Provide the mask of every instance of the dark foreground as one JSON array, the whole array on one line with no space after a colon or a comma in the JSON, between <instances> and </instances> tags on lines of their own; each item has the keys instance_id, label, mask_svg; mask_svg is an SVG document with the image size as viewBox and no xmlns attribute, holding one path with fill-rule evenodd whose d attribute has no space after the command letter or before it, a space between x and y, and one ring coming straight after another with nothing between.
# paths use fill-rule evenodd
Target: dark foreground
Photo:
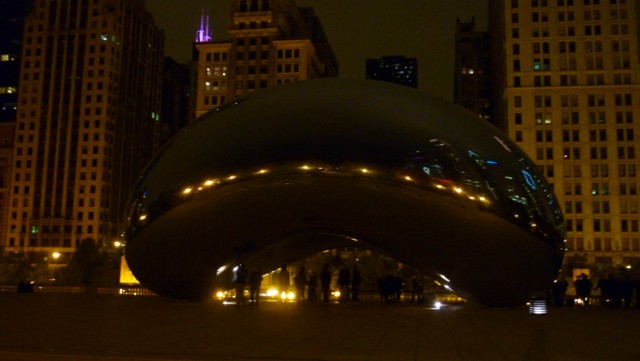
<instances>
[{"instance_id":1,"label":"dark foreground","mask_svg":"<svg viewBox=\"0 0 640 361\"><path fill-rule=\"evenodd\" d=\"M499 361L504 360L533 361L640 360L640 311L574 308L553 308L547 316L529 316L526 308L512 309L491 309L473 305L449 306L439 310L408 304L395 305L368 303L353 306L264 302L258 307L242 307L226 306L216 301L201 303L177 302L155 297L107 296L0 293L0 360L89 361L156 360L414 360L444 361L473 360Z\"/></svg>"}]
</instances>

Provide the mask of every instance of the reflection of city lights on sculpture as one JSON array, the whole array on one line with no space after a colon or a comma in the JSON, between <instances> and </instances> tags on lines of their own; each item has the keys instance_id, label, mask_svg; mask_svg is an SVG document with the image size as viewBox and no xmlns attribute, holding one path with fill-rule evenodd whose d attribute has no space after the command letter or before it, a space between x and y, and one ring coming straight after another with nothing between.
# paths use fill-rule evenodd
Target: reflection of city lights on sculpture
<instances>
[{"instance_id":1,"label":"reflection of city lights on sculpture","mask_svg":"<svg viewBox=\"0 0 640 361\"><path fill-rule=\"evenodd\" d=\"M535 165L517 145L482 120L457 107L413 89L382 82L333 79L303 81L255 92L207 113L174 138L140 178L129 216L130 224L126 234L127 262L138 280L155 293L176 299L209 299L218 289L233 288L232 264L259 265L267 273L284 265L328 249L357 246L362 249L381 250L426 275L446 274L453 282L444 282L468 300L495 306L523 305L533 292L545 292L560 269L564 248L563 217L551 188ZM495 275L501 275L501 282L495 282Z\"/></svg>"},{"instance_id":2,"label":"reflection of city lights on sculpture","mask_svg":"<svg viewBox=\"0 0 640 361\"><path fill-rule=\"evenodd\" d=\"M220 267L219 267L216 272L217 276L218 275L225 271L227 267L224 265Z\"/></svg>"}]
</instances>

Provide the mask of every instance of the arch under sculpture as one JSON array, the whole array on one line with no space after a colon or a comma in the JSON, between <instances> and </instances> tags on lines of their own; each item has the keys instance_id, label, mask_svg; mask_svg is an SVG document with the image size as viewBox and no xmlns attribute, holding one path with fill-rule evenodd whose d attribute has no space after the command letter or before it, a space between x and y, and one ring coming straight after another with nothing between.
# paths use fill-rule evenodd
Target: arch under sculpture
<instances>
[{"instance_id":1,"label":"arch under sculpture","mask_svg":"<svg viewBox=\"0 0 640 361\"><path fill-rule=\"evenodd\" d=\"M232 265L242 262L269 270L327 249L349 246L368 247L391 256L426 274L445 280L451 289L472 301L495 306L519 305L548 288L559 271L563 255L564 223L556 198L536 166L514 143L488 123L455 106L414 89L377 81L327 79L305 81L259 91L210 112L176 136L147 169L139 182L130 215L125 248L127 262L137 279L152 291L169 298L198 299L211 296L214 288L229 284Z\"/></svg>"}]
</instances>

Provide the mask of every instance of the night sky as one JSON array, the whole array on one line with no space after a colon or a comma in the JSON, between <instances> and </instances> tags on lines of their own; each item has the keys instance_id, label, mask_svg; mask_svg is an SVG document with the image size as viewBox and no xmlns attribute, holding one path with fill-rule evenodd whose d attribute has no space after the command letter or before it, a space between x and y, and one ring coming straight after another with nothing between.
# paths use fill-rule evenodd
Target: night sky
<instances>
[{"instance_id":1,"label":"night sky","mask_svg":"<svg viewBox=\"0 0 640 361\"><path fill-rule=\"evenodd\" d=\"M487 30L487 0L296 0L296 5L313 7L322 24L339 62L340 78L361 79L365 78L365 59L390 55L401 55L418 58L419 76L419 88L437 96L449 100L453 99L453 70L455 23L458 16L462 21L470 21L472 17L476 18L477 30ZM209 14L214 41L228 40L227 32L230 14L231 0L181 0L177 1L147 0L147 7L154 16L156 23L166 31L165 53L180 62L187 62L191 56L191 48L199 22L202 9Z\"/></svg>"}]
</instances>

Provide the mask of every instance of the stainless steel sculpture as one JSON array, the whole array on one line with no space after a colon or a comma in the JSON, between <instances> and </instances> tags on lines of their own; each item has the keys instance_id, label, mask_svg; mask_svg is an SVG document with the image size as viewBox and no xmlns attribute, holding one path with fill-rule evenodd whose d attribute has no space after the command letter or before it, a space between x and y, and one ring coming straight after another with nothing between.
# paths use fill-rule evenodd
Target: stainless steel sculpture
<instances>
[{"instance_id":1,"label":"stainless steel sculpture","mask_svg":"<svg viewBox=\"0 0 640 361\"><path fill-rule=\"evenodd\" d=\"M525 302L532 294L545 291L558 273L563 255L563 218L553 192L529 158L501 132L462 109L410 88L382 82L329 79L306 81L257 92L211 112L177 135L142 175L132 207L125 254L135 276L152 291L171 298L197 299L210 296L215 287L230 282L230 269L239 262L258 264L265 270L331 248L347 246L368 247L391 256L425 273L443 280L452 289L470 300L489 305L517 305Z\"/></svg>"}]
</instances>

